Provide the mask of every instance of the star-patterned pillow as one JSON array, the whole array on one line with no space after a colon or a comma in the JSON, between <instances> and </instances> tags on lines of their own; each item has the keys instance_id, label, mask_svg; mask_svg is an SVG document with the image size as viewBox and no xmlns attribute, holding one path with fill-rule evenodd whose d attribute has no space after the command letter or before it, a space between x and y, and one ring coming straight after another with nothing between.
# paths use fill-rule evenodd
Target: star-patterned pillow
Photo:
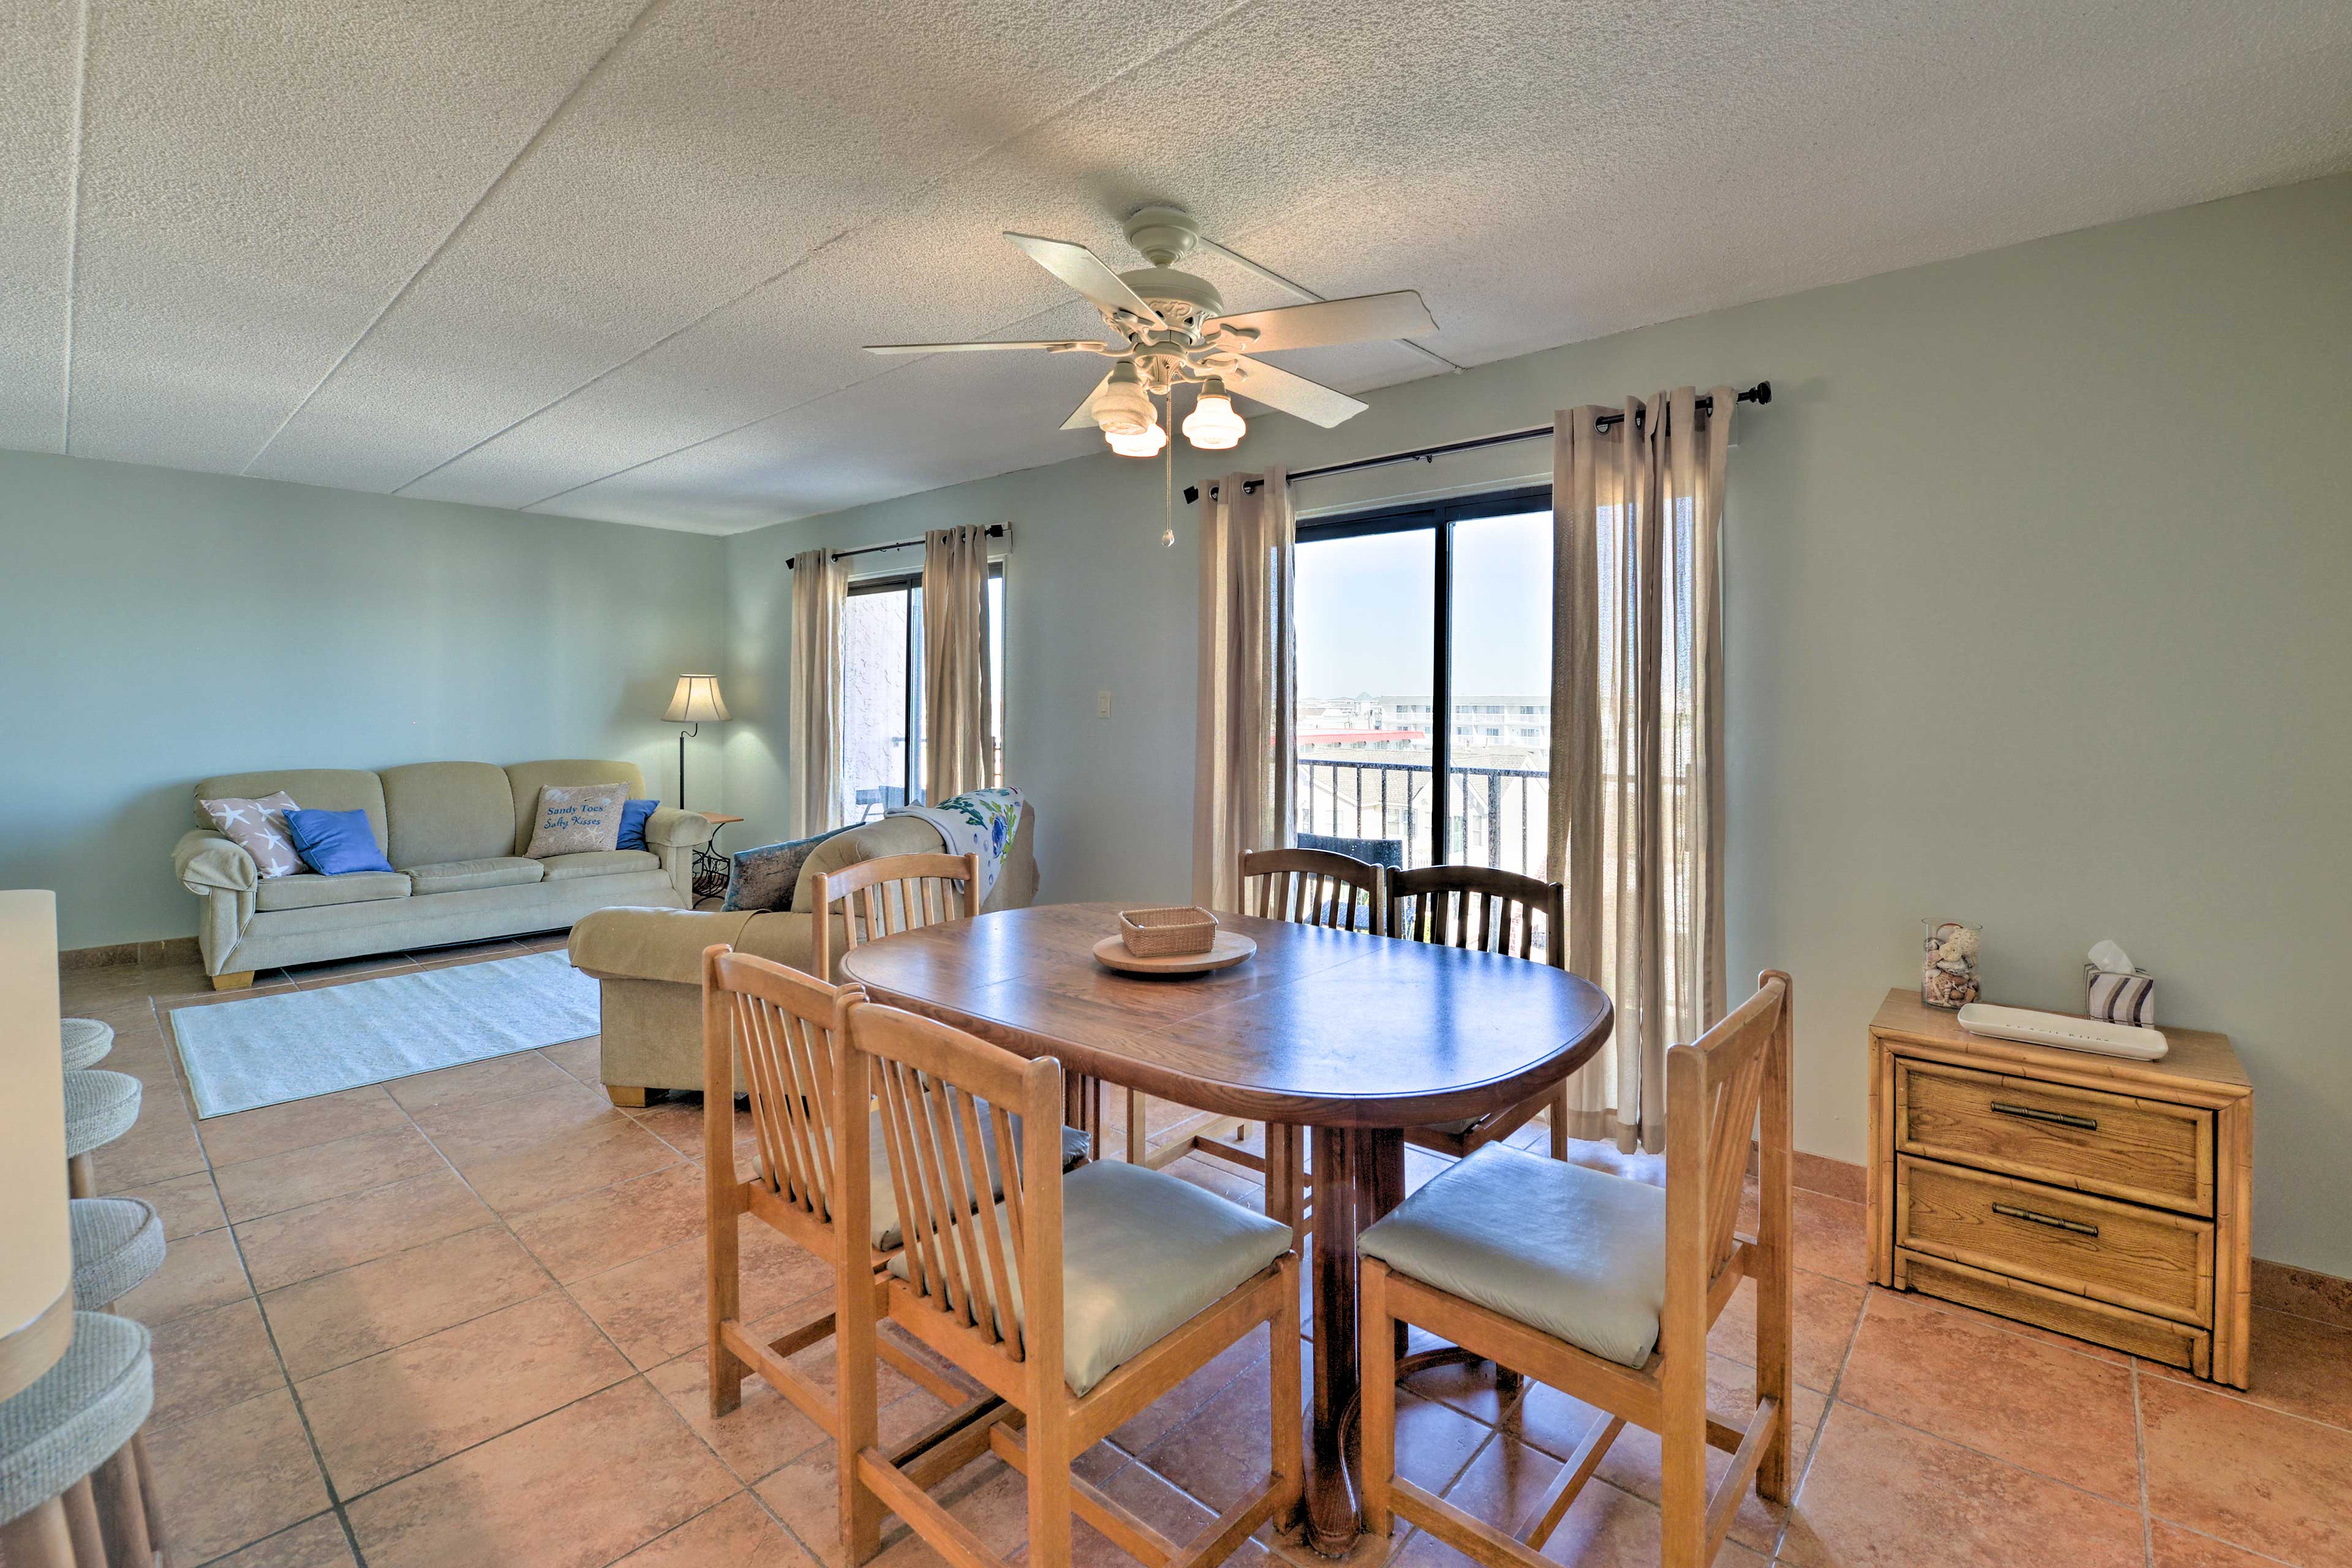
<instances>
[{"instance_id":1,"label":"star-patterned pillow","mask_svg":"<svg viewBox=\"0 0 2352 1568\"><path fill-rule=\"evenodd\" d=\"M294 801L282 791L258 799L231 797L198 800L198 806L215 829L247 850L255 861L259 878L268 879L299 873L305 868L290 837L285 813L297 808Z\"/></svg>"}]
</instances>

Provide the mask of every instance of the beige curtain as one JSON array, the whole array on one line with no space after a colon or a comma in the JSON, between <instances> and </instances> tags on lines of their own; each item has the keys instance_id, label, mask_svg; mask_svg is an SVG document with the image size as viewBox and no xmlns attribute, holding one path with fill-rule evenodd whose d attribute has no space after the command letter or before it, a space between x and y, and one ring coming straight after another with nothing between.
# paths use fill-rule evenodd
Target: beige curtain
<instances>
[{"instance_id":1,"label":"beige curtain","mask_svg":"<svg viewBox=\"0 0 2352 1568\"><path fill-rule=\"evenodd\" d=\"M1194 902L1212 909L1239 910L1238 858L1243 850L1286 845L1290 838L1294 734L1292 584L1295 519L1284 468L1259 476L1233 473L1220 480L1216 500L1204 510L1202 537L1193 889ZM1262 481L1254 492L1244 481Z\"/></svg>"},{"instance_id":2,"label":"beige curtain","mask_svg":"<svg viewBox=\"0 0 2352 1568\"><path fill-rule=\"evenodd\" d=\"M819 548L793 556L793 619L790 689L791 733L786 763L789 833L795 837L817 834L840 824L845 816L839 770L843 734L841 639L848 583L848 566L833 559L830 550Z\"/></svg>"},{"instance_id":3,"label":"beige curtain","mask_svg":"<svg viewBox=\"0 0 2352 1568\"><path fill-rule=\"evenodd\" d=\"M1725 1012L1721 522L1734 390L1714 388L1711 413L1701 413L1693 387L1625 402L1620 422L1601 427L1597 405L1559 413L1556 425L1553 728L1549 824L1549 863L1567 871L1569 967L1609 993L1617 1012L1612 1046L1570 1082L1572 1135L1612 1138L1624 1150L1664 1151L1664 1050L1699 1035Z\"/></svg>"},{"instance_id":4,"label":"beige curtain","mask_svg":"<svg viewBox=\"0 0 2352 1568\"><path fill-rule=\"evenodd\" d=\"M987 538L982 526L967 525L925 533L922 585L923 682L922 703L924 798L934 805L965 791L992 787L994 750L989 616Z\"/></svg>"}]
</instances>

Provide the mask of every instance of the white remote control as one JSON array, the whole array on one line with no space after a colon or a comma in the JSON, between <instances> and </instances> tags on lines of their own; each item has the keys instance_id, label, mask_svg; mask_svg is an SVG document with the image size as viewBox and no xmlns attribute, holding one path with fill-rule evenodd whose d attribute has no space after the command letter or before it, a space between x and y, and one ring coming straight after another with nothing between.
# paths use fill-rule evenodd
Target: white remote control
<instances>
[{"instance_id":1,"label":"white remote control","mask_svg":"<svg viewBox=\"0 0 2352 1568\"><path fill-rule=\"evenodd\" d=\"M2166 1037L2156 1029L2024 1009L1972 1003L1960 1008L1956 1018L1961 1028L1974 1034L2145 1061L2161 1060L2169 1049Z\"/></svg>"}]
</instances>

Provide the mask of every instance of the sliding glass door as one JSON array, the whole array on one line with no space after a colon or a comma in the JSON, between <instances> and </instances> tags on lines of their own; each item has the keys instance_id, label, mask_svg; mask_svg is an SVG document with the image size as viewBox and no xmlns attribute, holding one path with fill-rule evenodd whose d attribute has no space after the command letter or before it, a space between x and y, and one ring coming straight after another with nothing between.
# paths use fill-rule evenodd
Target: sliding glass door
<instances>
[{"instance_id":1,"label":"sliding glass door","mask_svg":"<svg viewBox=\"0 0 2352 1568\"><path fill-rule=\"evenodd\" d=\"M1549 754L1551 529L1549 487L1301 523L1296 559L1297 700L1295 826L1298 842L1399 867L1464 861L1544 877Z\"/></svg>"},{"instance_id":2,"label":"sliding glass door","mask_svg":"<svg viewBox=\"0 0 2352 1568\"><path fill-rule=\"evenodd\" d=\"M919 573L853 582L849 591L842 636L844 735L841 760L842 795L850 823L878 819L891 807L923 802L923 596ZM1004 568L992 564L988 585L992 724L997 751L992 759L991 780L1001 784L1004 701Z\"/></svg>"},{"instance_id":3,"label":"sliding glass door","mask_svg":"<svg viewBox=\"0 0 2352 1568\"><path fill-rule=\"evenodd\" d=\"M880 817L888 808L920 801L920 747L922 615L920 576L899 576L853 584L847 600L842 635L843 746L841 755L842 798L851 823Z\"/></svg>"}]
</instances>

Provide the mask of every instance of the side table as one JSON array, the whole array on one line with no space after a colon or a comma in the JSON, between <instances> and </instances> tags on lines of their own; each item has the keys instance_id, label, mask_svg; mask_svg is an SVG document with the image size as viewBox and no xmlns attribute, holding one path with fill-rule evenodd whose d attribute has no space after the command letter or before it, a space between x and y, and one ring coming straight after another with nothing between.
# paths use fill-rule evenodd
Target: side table
<instances>
[{"instance_id":1,"label":"side table","mask_svg":"<svg viewBox=\"0 0 2352 1568\"><path fill-rule=\"evenodd\" d=\"M695 852L690 886L694 903L697 907L706 899L724 898L731 869L731 857L716 850L717 840L726 826L743 821L740 816L709 813L703 813L715 825L711 839Z\"/></svg>"}]
</instances>

